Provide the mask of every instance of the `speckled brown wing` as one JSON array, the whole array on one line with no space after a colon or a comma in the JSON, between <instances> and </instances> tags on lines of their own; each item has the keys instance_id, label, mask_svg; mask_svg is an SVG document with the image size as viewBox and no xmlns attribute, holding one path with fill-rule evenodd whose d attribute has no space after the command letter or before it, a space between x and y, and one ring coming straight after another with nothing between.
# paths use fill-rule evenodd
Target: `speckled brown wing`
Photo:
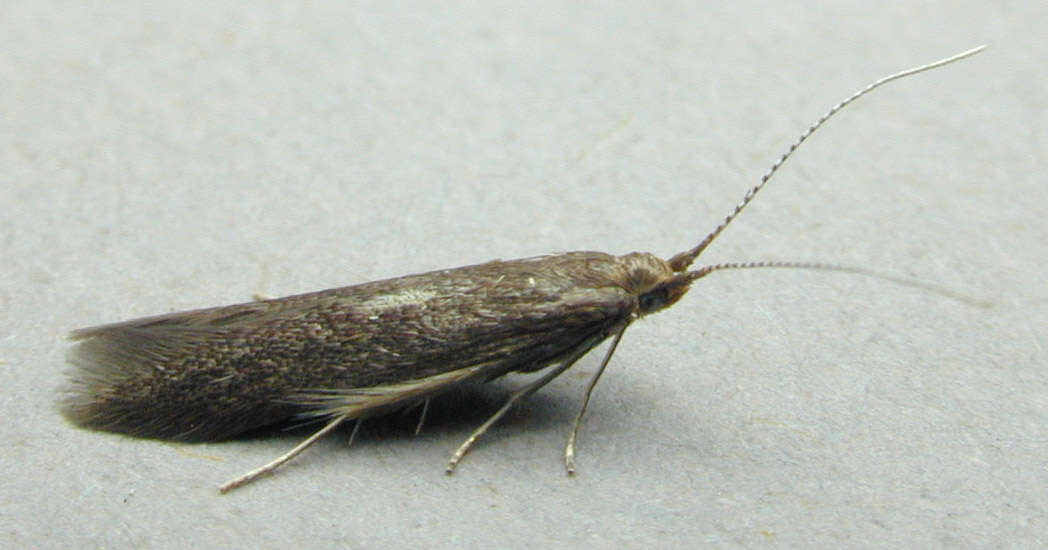
<instances>
[{"instance_id":1,"label":"speckled brown wing","mask_svg":"<svg viewBox=\"0 0 1048 550\"><path fill-rule=\"evenodd\" d=\"M306 413L318 393L374 388L388 399L390 391L405 391L402 397L425 398L466 377L494 378L512 371L532 371L549 365L581 345L592 346L635 310L636 297L623 288L621 268L612 255L582 252L502 262L498 261L278 299L170 314L80 330L70 336L79 342L70 352L72 386L63 407L67 417L83 426L141 436L189 440L217 440ZM347 392L358 397L369 392Z\"/></svg>"}]
</instances>

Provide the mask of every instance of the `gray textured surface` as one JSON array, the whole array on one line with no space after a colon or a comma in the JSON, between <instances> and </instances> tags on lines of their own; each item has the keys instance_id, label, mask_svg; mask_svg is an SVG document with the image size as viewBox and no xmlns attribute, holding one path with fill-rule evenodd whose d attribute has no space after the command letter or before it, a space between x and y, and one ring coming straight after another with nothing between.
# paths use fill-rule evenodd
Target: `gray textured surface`
<instances>
[{"instance_id":1,"label":"gray textured surface","mask_svg":"<svg viewBox=\"0 0 1048 550\"><path fill-rule=\"evenodd\" d=\"M98 3L14 2L0 16L0 378L3 394L0 546L99 547L461 547L646 546L657 540L669 546L1037 547L1048 540L1048 448L1046 150L1045 7L1035 2L906 3L581 5L566 3L438 8L425 4ZM811 141L707 255L706 260L813 259L860 264L927 279L996 302L989 311L862 277L804 272L723 273L703 281L677 307L631 328L599 388L581 435L578 477L566 478L559 454L586 379L600 360L596 353L522 407L477 447L452 478L441 473L447 455L512 384L494 386L464 421L437 418L416 438L410 422L375 425L348 450L342 437L330 437L275 476L227 496L217 496L216 485L287 450L298 435L207 445L170 444L72 429L54 412L68 329L138 316L246 300L253 291L282 295L492 259L576 249L672 254L702 237L811 118L870 79L982 43L993 47L970 61L894 84L857 104Z\"/></svg>"}]
</instances>

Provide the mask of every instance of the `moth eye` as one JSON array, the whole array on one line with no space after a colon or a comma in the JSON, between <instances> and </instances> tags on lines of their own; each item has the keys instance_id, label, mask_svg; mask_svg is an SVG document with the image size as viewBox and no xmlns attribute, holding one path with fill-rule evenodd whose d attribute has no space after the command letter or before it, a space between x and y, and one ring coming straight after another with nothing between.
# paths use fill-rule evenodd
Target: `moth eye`
<instances>
[{"instance_id":1,"label":"moth eye","mask_svg":"<svg viewBox=\"0 0 1048 550\"><path fill-rule=\"evenodd\" d=\"M654 290L639 296L638 301L639 309L643 312L650 312L659 309L664 306L667 301L667 293L665 288L658 288Z\"/></svg>"}]
</instances>

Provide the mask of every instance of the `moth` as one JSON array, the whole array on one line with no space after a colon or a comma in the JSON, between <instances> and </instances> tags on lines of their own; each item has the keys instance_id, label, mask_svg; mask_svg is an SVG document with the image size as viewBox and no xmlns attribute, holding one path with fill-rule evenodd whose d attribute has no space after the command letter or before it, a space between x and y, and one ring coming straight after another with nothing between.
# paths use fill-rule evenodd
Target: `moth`
<instances>
[{"instance_id":1,"label":"moth","mask_svg":"<svg viewBox=\"0 0 1048 550\"><path fill-rule=\"evenodd\" d=\"M253 429L295 420L320 421L324 426L284 456L219 487L223 493L271 472L347 420L358 420L398 408L427 402L436 395L470 380L489 381L510 373L545 372L511 394L505 404L467 438L450 457L446 472L451 472L475 442L517 402L535 392L568 369L595 346L612 338L601 364L589 382L565 448L565 467L573 474L576 436L593 390L627 328L636 320L676 304L696 280L716 271L755 268L798 268L842 270L879 276L864 268L800 262L722 263L691 269L693 262L742 211L800 145L839 110L883 84L971 56L985 48L981 46L953 56L881 78L832 107L795 140L727 216L700 243L665 260L648 253L635 252L619 256L583 251L472 265L281 298L162 315L72 331L69 384L61 408L66 417L79 426L142 437L192 441L223 440Z\"/></svg>"}]
</instances>

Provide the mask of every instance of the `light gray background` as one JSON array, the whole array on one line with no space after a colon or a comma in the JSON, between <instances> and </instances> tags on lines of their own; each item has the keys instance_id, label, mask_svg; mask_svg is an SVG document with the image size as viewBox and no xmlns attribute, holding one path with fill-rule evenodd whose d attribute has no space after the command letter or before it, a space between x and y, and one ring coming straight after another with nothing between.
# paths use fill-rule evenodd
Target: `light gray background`
<instances>
[{"instance_id":1,"label":"light gray background","mask_svg":"<svg viewBox=\"0 0 1048 550\"><path fill-rule=\"evenodd\" d=\"M481 3L447 8L425 3L8 2L0 14L0 375L3 398L0 547L493 547L618 546L725 547L1037 547L1048 540L1048 446L1046 156L1045 6L1040 2L905 2L699 3ZM411 435L412 420L374 425L348 450L343 436L329 437L276 475L225 497L215 486L286 451L302 434L202 446L140 440L72 428L54 410L70 329L146 315L244 301L255 291L283 295L494 259L580 249L669 255L696 242L727 212L789 142L830 105L876 77L985 43L992 48L971 60L897 83L863 100L813 138L704 260L811 259L856 264L921 278L995 302L989 310L865 277L801 271L725 272L701 281L678 306L632 327L596 394L580 438L579 476L565 477L560 453L586 380L601 357L596 352L515 412L475 449L451 478L442 474L446 456L519 380L500 382L459 410L445 403L419 438Z\"/></svg>"}]
</instances>

